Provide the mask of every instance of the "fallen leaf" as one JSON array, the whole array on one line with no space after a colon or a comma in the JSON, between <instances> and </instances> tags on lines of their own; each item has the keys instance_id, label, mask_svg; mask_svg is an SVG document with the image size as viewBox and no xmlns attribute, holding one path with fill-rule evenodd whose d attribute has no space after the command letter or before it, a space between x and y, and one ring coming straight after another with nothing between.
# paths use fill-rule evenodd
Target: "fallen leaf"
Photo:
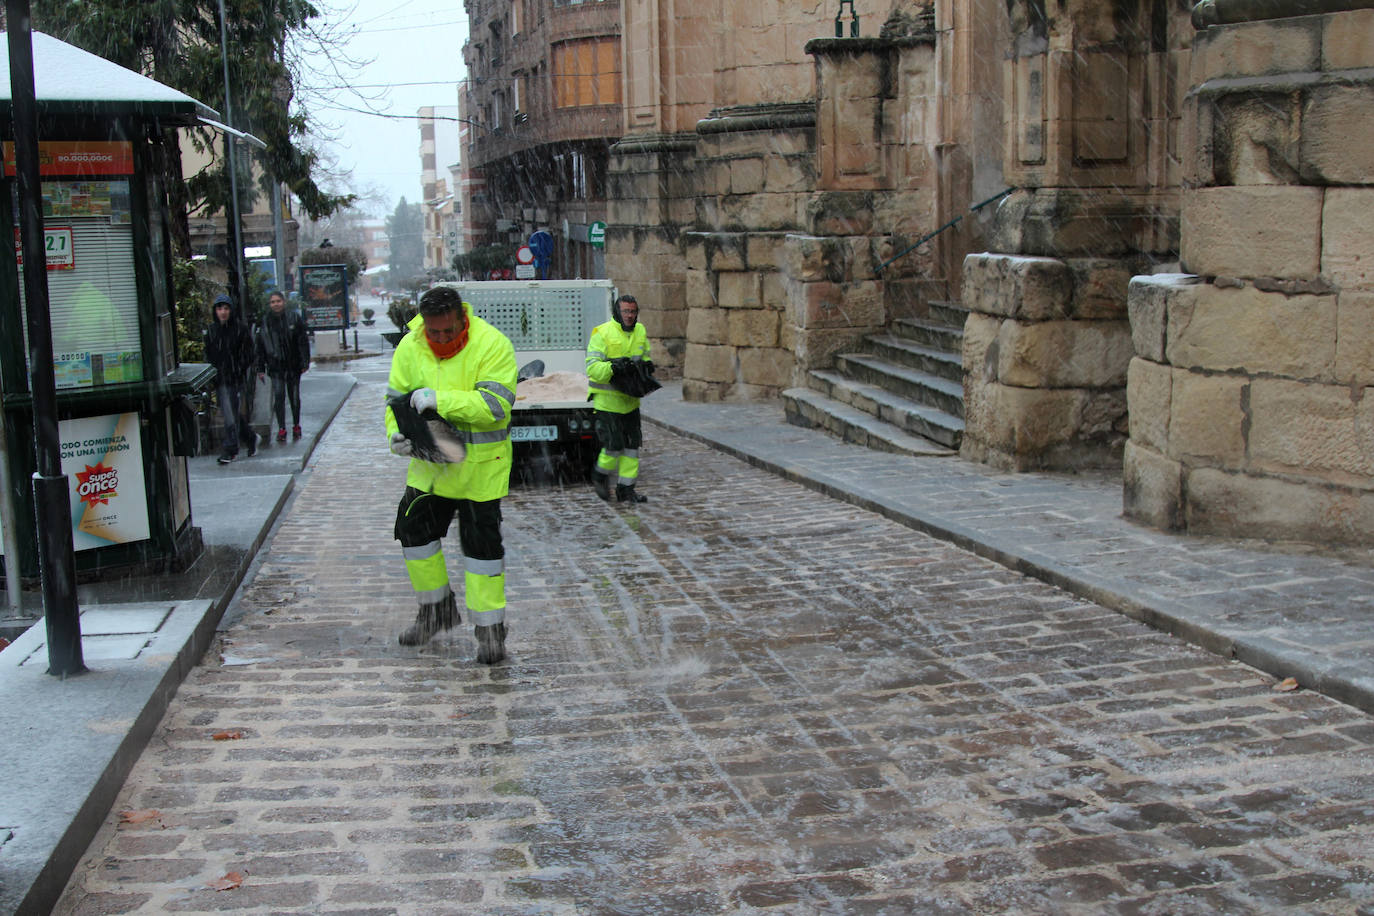
<instances>
[{"instance_id":1,"label":"fallen leaf","mask_svg":"<svg viewBox=\"0 0 1374 916\"><path fill-rule=\"evenodd\" d=\"M215 732L212 736L213 740L220 741L241 739L243 735L242 731L238 730Z\"/></svg>"},{"instance_id":2,"label":"fallen leaf","mask_svg":"<svg viewBox=\"0 0 1374 916\"><path fill-rule=\"evenodd\" d=\"M1287 677L1273 686L1273 691L1288 692L1298 690L1300 686L1295 677Z\"/></svg>"},{"instance_id":3,"label":"fallen leaf","mask_svg":"<svg viewBox=\"0 0 1374 916\"><path fill-rule=\"evenodd\" d=\"M207 887L220 891L235 889L241 886L244 880L244 875L239 872L236 871L228 873L223 877L207 883Z\"/></svg>"},{"instance_id":4,"label":"fallen leaf","mask_svg":"<svg viewBox=\"0 0 1374 916\"><path fill-rule=\"evenodd\" d=\"M137 824L160 818L161 814L159 810L155 809L141 809L139 810L129 810L121 811L119 816L121 824Z\"/></svg>"}]
</instances>

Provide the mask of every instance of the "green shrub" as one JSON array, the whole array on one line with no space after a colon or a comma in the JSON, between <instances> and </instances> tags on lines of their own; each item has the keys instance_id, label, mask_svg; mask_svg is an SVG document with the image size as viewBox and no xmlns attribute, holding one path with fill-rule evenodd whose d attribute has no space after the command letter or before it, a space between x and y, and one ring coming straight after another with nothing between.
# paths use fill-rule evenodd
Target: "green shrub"
<instances>
[{"instance_id":1,"label":"green shrub","mask_svg":"<svg viewBox=\"0 0 1374 916\"><path fill-rule=\"evenodd\" d=\"M491 269L511 269L515 262L515 248L508 244L494 244L476 248L469 252L454 256L451 263L454 270L462 276L483 279Z\"/></svg>"},{"instance_id":2,"label":"green shrub","mask_svg":"<svg viewBox=\"0 0 1374 916\"><path fill-rule=\"evenodd\" d=\"M188 260L175 260L172 266L175 322L179 363L203 362L205 358L203 333L211 317L210 303L222 290L204 274L196 262Z\"/></svg>"},{"instance_id":3,"label":"green shrub","mask_svg":"<svg viewBox=\"0 0 1374 916\"><path fill-rule=\"evenodd\" d=\"M409 297L397 296L391 299L387 312L388 316L398 330L404 333L409 330L408 324L418 312L418 307Z\"/></svg>"}]
</instances>

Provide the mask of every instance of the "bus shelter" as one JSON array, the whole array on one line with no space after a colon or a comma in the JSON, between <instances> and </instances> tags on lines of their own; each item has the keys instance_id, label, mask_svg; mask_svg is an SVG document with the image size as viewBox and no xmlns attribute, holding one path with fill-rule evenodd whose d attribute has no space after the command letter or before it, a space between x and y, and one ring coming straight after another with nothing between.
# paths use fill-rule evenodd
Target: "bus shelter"
<instances>
[{"instance_id":1,"label":"bus shelter","mask_svg":"<svg viewBox=\"0 0 1374 916\"><path fill-rule=\"evenodd\" d=\"M181 155L172 127L190 126L217 113L184 94L40 32L32 33L46 265L25 264L19 248L19 204L14 162L14 127L7 47L0 41L2 173L0 177L0 219L14 243L0 247L0 400L16 536L4 539L17 548L22 577L38 576L38 525L30 481L35 470L33 397L31 393L27 317L21 272L31 269L47 270L62 467L70 482L74 556L78 573L120 568L169 569L186 566L202 549L199 531L192 524L187 458L195 453L196 422L187 398L212 384L215 371L205 364L179 364L166 187L157 162Z\"/></svg>"}]
</instances>

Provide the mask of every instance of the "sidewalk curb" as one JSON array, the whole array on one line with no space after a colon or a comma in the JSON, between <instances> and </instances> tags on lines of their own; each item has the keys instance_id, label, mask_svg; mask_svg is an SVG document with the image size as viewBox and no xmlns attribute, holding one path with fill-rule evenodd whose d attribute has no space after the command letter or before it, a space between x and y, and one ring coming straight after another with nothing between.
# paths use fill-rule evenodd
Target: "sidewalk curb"
<instances>
[{"instance_id":1,"label":"sidewalk curb","mask_svg":"<svg viewBox=\"0 0 1374 916\"><path fill-rule=\"evenodd\" d=\"M159 631L159 640L171 643L165 652L156 652L138 668L98 667L63 686L68 695L81 692L101 714L102 731L91 730L73 763L54 774L68 790L89 784L89 791L79 799L63 790L60 795L74 803L65 810L44 809L44 823L54 828L51 847L31 841L8 853L5 885L0 887L0 909L10 906L16 915L47 913L56 902L90 842L103 823L128 774L143 751L185 677L198 662L214 632L215 600L176 602ZM42 709L52 702L50 676L37 664L29 673L5 671L7 697L14 703L28 693L25 710ZM21 661L39 649L45 638L36 626L5 650ZM112 719L129 721L127 729L108 728ZM101 734L120 736L114 744L101 743ZM40 854L44 861L22 855L24 849ZM131 698L134 704L120 711L120 701ZM20 886L25 871L33 877ZM94 761L94 766L80 767L82 761ZM147 697L140 705L136 698L141 694ZM155 678L143 679L156 671Z\"/></svg>"},{"instance_id":2,"label":"sidewalk curb","mask_svg":"<svg viewBox=\"0 0 1374 916\"><path fill-rule=\"evenodd\" d=\"M174 644L150 657L141 655L131 675L124 669L97 663L93 672L77 676L75 687L94 686L97 680L81 685L80 678L106 675L129 696L137 696L140 671L163 671L157 681L145 684L146 700L129 718L129 727L92 774L91 789L68 817L54 816L51 823L65 825L44 862L36 872L22 900L13 900L6 891L19 888L0 886L0 911L8 904L16 915L47 913L57 901L90 842L104 822L132 768L142 754L184 680L210 648L222 616L243 583L261 547L294 491L294 479L288 476L259 533L240 558L222 594L213 599L177 602L158 633L159 644L169 640ZM33 654L27 643L42 644L47 635L36 625L5 650L21 660ZM67 786L84 784L69 771L64 774ZM88 746L83 759L100 759L100 752ZM12 850L10 867L5 870L7 878L14 879L16 869ZM47 684L36 678L31 681L39 691ZM158 663L159 656L169 659L164 667ZM105 605L107 609L119 610L120 605ZM17 697L6 691L12 702Z\"/></svg>"},{"instance_id":3,"label":"sidewalk curb","mask_svg":"<svg viewBox=\"0 0 1374 916\"><path fill-rule=\"evenodd\" d=\"M214 564L216 590L193 598L175 597L120 602L116 596L139 588L127 582L90 586L108 600L81 600L81 612L130 613L130 621L152 614L160 623L146 633L148 641L135 658L87 655L89 671L57 685L40 658L21 664L43 649L47 634L40 620L0 653L0 686L10 701L8 714L0 713L0 730L12 744L7 773L0 794L0 913L46 914L55 906L88 846L109 815L132 768L146 748L182 683L211 647L218 628L295 493L297 474L305 471L318 443L358 384L352 376L320 380L329 402L321 400L318 427L296 460L261 466L263 473L229 474L202 458L203 469L189 468L193 507L202 512L195 523L207 531L205 561Z\"/></svg>"}]
</instances>

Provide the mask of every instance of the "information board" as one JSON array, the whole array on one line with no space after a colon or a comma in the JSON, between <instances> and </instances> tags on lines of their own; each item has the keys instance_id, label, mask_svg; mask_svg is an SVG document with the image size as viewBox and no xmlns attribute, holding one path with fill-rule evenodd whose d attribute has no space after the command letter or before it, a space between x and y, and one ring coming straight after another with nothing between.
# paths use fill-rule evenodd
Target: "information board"
<instances>
[{"instance_id":1,"label":"information board","mask_svg":"<svg viewBox=\"0 0 1374 916\"><path fill-rule=\"evenodd\" d=\"M70 482L74 551L149 539L150 531L138 413L130 412L105 416L59 421L62 470Z\"/></svg>"},{"instance_id":2,"label":"information board","mask_svg":"<svg viewBox=\"0 0 1374 916\"><path fill-rule=\"evenodd\" d=\"M300 267L301 288L304 316L308 327L312 330L337 330L348 328L347 266L341 265L304 265Z\"/></svg>"}]
</instances>

